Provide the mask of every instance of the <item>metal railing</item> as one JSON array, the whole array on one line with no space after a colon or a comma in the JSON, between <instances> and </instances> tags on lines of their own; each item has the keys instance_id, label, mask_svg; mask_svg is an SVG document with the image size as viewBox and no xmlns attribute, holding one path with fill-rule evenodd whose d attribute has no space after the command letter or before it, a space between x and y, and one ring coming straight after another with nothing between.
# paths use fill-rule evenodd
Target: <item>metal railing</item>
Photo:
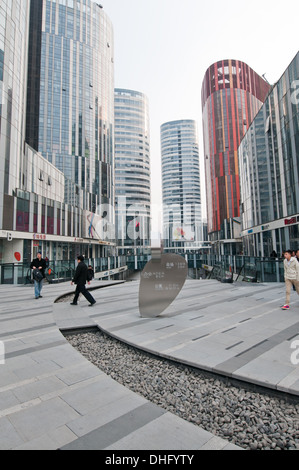
<instances>
[{"instance_id":1,"label":"metal railing","mask_svg":"<svg viewBox=\"0 0 299 470\"><path fill-rule=\"evenodd\" d=\"M243 280L249 282L284 282L284 274L283 259L239 256L234 256L208 255L188 254L187 256L189 269L190 268L200 269L206 266L212 267L220 265L223 272L228 273L232 273L234 281L239 280Z\"/></svg>"},{"instance_id":2,"label":"metal railing","mask_svg":"<svg viewBox=\"0 0 299 470\"><path fill-rule=\"evenodd\" d=\"M30 262L26 263L14 263L0 264L0 284L29 284L33 283L32 272L30 268ZM51 283L71 280L77 265L76 260L61 260L55 261L51 260L45 271L46 280ZM85 263L92 266L95 274L117 268L120 268L126 265L126 256L120 256L118 257L114 257L94 259L86 259Z\"/></svg>"},{"instance_id":3,"label":"metal railing","mask_svg":"<svg viewBox=\"0 0 299 470\"><path fill-rule=\"evenodd\" d=\"M189 272L196 270L202 273L199 276L207 279L212 277L224 279L222 282L229 282L239 280L243 280L247 282L284 282L284 276L283 259L266 258L241 256L201 254L197 253L190 253L186 254L182 252L180 254L188 263ZM139 271L143 269L147 262L151 259L151 255L144 255L142 256L128 256L126 263L130 270ZM209 270L205 269L209 266ZM201 275L204 272L204 276ZM190 277L193 277L190 273Z\"/></svg>"},{"instance_id":4,"label":"metal railing","mask_svg":"<svg viewBox=\"0 0 299 470\"><path fill-rule=\"evenodd\" d=\"M188 262L189 274L193 270L199 273L205 272L203 278L211 278L213 270L215 278L222 278L224 282L230 282L231 277L234 281L241 280L249 282L284 282L284 271L282 259L267 258L260 258L241 256L236 256L204 255L196 253L178 253ZM90 259L85 260L86 264L92 264L95 274L122 267L127 266L130 271L142 271L147 263L151 259L151 255L119 256L106 258ZM0 284L27 284L32 282L30 263L17 263L13 264L0 264ZM49 282L59 282L59 280L70 280L77 265L76 260L72 260L62 261L50 261L47 269L46 276Z\"/></svg>"}]
</instances>

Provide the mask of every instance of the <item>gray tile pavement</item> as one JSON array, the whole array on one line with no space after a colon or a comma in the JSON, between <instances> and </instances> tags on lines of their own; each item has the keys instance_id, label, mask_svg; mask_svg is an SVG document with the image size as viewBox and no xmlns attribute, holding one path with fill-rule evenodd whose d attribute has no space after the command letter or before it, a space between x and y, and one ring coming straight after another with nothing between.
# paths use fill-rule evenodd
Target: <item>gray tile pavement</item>
<instances>
[{"instance_id":1,"label":"gray tile pavement","mask_svg":"<svg viewBox=\"0 0 299 470\"><path fill-rule=\"evenodd\" d=\"M291 309L285 313L280 307L284 303L285 289L283 284L252 285L241 283L232 285L220 284L216 281L187 281L184 288L171 307L173 314L168 310L158 318L147 321L139 317L136 307L138 295L138 284L131 283L118 287L120 299L124 293L132 293L119 314L117 301L114 314L105 315L105 299L110 296L108 289L103 295L101 306L97 309L98 317L94 312L92 318L101 329L130 344L138 346L148 351L192 365L198 365L202 368L274 389L283 390L288 393L299 395L298 381L293 379L299 366L291 363L291 339L299 339L299 298L292 292Z\"/></svg>"},{"instance_id":2,"label":"gray tile pavement","mask_svg":"<svg viewBox=\"0 0 299 470\"><path fill-rule=\"evenodd\" d=\"M174 345L170 333L177 338L177 329L168 325L175 324L167 315L178 318L182 315L174 307L167 310L165 319L149 321L139 318L137 296L138 284L117 285L107 288L107 283L98 281L105 289L95 290L93 294L98 302L94 309L89 309L85 298L75 310L66 303L53 304L54 300L62 294L73 292L73 288L68 284L44 285L43 298L35 301L33 287L15 286L0 286L2 302L0 309L0 339L5 345L5 364L0 366L0 449L37 450L76 449L116 449L120 450L137 449L237 449L228 442L201 429L156 406L117 383L91 364L66 341L59 329L96 326L99 318L110 321L118 334L122 332L148 338L148 328L153 329L165 344ZM179 331L184 329L183 321L179 323ZM128 325L128 308L132 317ZM184 342L188 339L189 335L181 337ZM295 383L298 377L292 378Z\"/></svg>"},{"instance_id":3,"label":"gray tile pavement","mask_svg":"<svg viewBox=\"0 0 299 470\"><path fill-rule=\"evenodd\" d=\"M0 286L2 301L0 309L0 339L5 345L5 364L0 366L0 449L85 449L92 448L112 450L144 449L149 450L170 449L225 449L236 448L225 441L155 406L114 381L91 364L69 345L59 330L96 326L122 340L151 352L197 367L293 394L299 395L299 366L291 363L291 341L299 338L299 299L292 293L292 309L284 313L280 308L284 301L284 284L257 285L239 284L221 284L216 281L188 281L175 301L160 317L152 319L141 318L138 309L138 282L120 284L93 291L98 304L91 310L84 298L75 309L67 303L52 304L59 295L74 291L69 284L45 285L42 299L35 301L32 287ZM101 281L98 285L108 285Z\"/></svg>"}]
</instances>

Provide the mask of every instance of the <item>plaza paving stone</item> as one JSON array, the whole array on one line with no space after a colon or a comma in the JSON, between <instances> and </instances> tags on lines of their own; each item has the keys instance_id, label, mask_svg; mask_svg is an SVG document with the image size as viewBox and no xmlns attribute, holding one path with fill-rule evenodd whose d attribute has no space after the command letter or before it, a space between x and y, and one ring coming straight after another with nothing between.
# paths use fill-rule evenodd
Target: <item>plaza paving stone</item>
<instances>
[{"instance_id":1,"label":"plaza paving stone","mask_svg":"<svg viewBox=\"0 0 299 470\"><path fill-rule=\"evenodd\" d=\"M291 358L293 341L299 340L299 298L295 292L291 294L291 309L287 311L280 310L285 298L285 285L280 283L254 284L243 283L223 284L216 281L198 281L188 280L173 304L159 317L151 319L141 318L138 309L138 283L134 282L124 284L117 287L118 294L122 302L109 300L110 287L101 292L101 300L98 307L90 316L102 330L127 343L158 355L180 362L275 390L283 391L293 395L299 395L298 378L299 366L292 363Z\"/></svg>"},{"instance_id":2,"label":"plaza paving stone","mask_svg":"<svg viewBox=\"0 0 299 470\"><path fill-rule=\"evenodd\" d=\"M163 341L163 346L177 344L164 341L163 336L167 335L167 315L181 316L176 306L168 308L165 319L149 320L140 318L136 302L138 297L138 283L124 283L110 282L94 281L92 285L106 288L92 291L97 303L92 310L84 298L77 307L73 308L68 303L53 303L58 296L74 291L69 283L44 285L43 298L35 300L32 286L0 286L2 301L0 309L0 340L5 346L5 363L0 366L0 449L39 450L73 449L128 450L239 449L226 441L172 414L140 397L107 376L84 358L66 340L61 331L86 327L95 327L102 319L106 325L109 319L117 333L123 331L125 335L139 330L139 336L146 339L147 331L155 331ZM292 381L298 381L298 377L292 377ZM185 342L189 336L182 336Z\"/></svg>"},{"instance_id":3,"label":"plaza paving stone","mask_svg":"<svg viewBox=\"0 0 299 470\"><path fill-rule=\"evenodd\" d=\"M5 345L5 364L0 366L0 449L95 449L118 450L142 449L146 450L213 449L238 449L228 442L156 406L114 381L85 359L65 339L62 332L69 329L96 327L127 343L166 358L272 389L299 396L299 366L291 363L292 342L299 339L299 297L292 292L290 311L282 311L280 307L284 304L285 288L283 284L248 284L244 283L222 284L216 281L198 281L188 280L173 304L157 318L141 318L138 307L139 281L120 283L94 280L93 285L106 287L92 292L97 302L93 308L88 308L88 302L83 298L77 307L72 307L67 303L53 303L61 294L74 292L69 283L44 286L42 299L35 300L32 286L0 286L2 301L0 309L0 339Z\"/></svg>"}]
</instances>

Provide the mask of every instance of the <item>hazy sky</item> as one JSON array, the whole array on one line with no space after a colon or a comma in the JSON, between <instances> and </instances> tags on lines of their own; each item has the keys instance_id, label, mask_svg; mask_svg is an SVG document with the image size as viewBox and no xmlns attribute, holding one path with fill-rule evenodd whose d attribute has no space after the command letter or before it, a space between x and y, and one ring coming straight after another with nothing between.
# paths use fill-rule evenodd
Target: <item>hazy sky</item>
<instances>
[{"instance_id":1,"label":"hazy sky","mask_svg":"<svg viewBox=\"0 0 299 470\"><path fill-rule=\"evenodd\" d=\"M161 203L161 174L160 125L168 121L180 119L193 119L198 121L203 198L203 213L206 214L205 201L204 168L201 114L201 88L204 75L208 67L216 61L224 59L237 59L245 62L259 74L264 75L270 83L277 82L297 52L299 43L298 34L299 0L252 0L248 1L224 0L205 1L197 0L98 0L114 24L115 54L115 86L141 91L148 96L150 109L151 131L152 187L152 204Z\"/></svg>"}]
</instances>

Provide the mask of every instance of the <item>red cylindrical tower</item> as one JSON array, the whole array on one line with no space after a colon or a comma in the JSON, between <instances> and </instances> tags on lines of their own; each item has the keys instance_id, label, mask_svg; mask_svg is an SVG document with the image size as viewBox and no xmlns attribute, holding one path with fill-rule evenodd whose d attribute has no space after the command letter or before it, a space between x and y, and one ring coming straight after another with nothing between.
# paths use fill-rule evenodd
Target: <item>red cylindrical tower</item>
<instances>
[{"instance_id":1,"label":"red cylindrical tower","mask_svg":"<svg viewBox=\"0 0 299 470\"><path fill-rule=\"evenodd\" d=\"M271 87L268 83L246 64L237 60L223 60L215 63L208 68L203 81L202 93L203 129L204 140L207 205L208 233L219 232L224 220L240 216L240 193L238 155L238 148L244 135L264 101Z\"/></svg>"}]
</instances>

